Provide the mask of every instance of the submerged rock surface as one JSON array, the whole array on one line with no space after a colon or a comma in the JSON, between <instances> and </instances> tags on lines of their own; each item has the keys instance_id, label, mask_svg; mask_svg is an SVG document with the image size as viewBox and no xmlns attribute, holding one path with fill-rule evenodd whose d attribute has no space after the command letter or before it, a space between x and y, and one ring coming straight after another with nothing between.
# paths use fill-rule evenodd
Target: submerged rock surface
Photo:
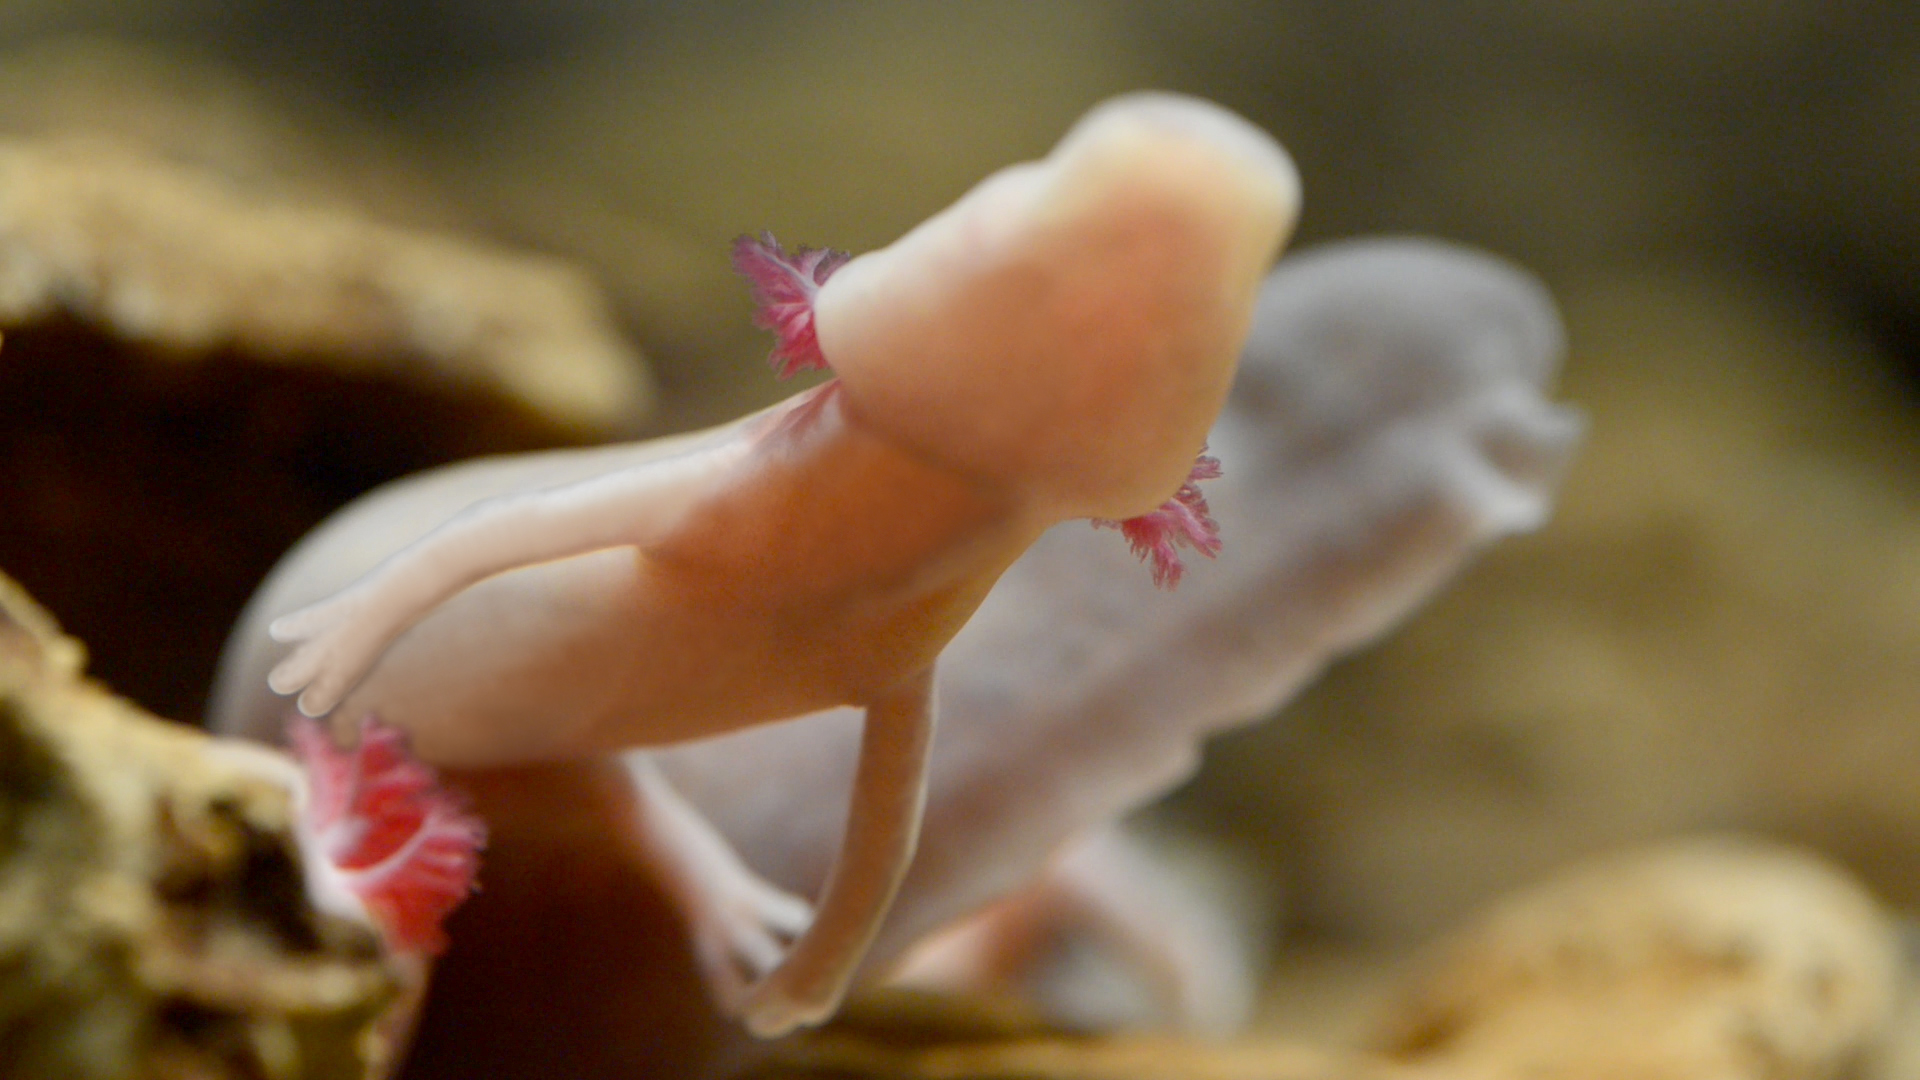
<instances>
[{"instance_id":1,"label":"submerged rock surface","mask_svg":"<svg viewBox=\"0 0 1920 1080\"><path fill-rule=\"evenodd\" d=\"M266 750L232 746L151 716L83 677L84 650L10 580L0 576L0 1076L93 1079L359 1080L386 1053L375 1022L408 983L408 972L384 953L372 928L317 912L308 902L293 833L294 799Z\"/></svg>"}]
</instances>

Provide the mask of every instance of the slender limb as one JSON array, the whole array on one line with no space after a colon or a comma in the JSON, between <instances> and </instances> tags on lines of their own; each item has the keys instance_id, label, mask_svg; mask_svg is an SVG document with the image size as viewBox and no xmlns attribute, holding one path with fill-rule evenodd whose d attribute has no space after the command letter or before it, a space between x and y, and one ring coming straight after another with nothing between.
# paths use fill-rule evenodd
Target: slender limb
<instances>
[{"instance_id":1,"label":"slender limb","mask_svg":"<svg viewBox=\"0 0 1920 1080\"><path fill-rule=\"evenodd\" d=\"M719 475L746 451L746 443L732 441L560 487L506 495L477 502L389 558L334 596L274 620L267 632L277 641L302 644L270 672L268 683L277 694L300 693L299 709L310 717L326 714L360 681L394 639L438 605L484 578L523 566L616 546L651 543L676 523L691 504L713 488Z\"/></svg>"},{"instance_id":2,"label":"slender limb","mask_svg":"<svg viewBox=\"0 0 1920 1080\"><path fill-rule=\"evenodd\" d=\"M1075 844L1048 874L1046 889L1060 927L1076 928L1114 951L1150 991L1163 1017L1185 1030L1199 1034L1228 1035L1244 1024L1252 1007L1255 979L1246 957L1252 952L1243 927L1227 912L1222 897L1210 894L1202 881L1176 867L1154 849L1115 824L1095 829Z\"/></svg>"},{"instance_id":3,"label":"slender limb","mask_svg":"<svg viewBox=\"0 0 1920 1080\"><path fill-rule=\"evenodd\" d=\"M1251 1010L1256 980L1247 958L1253 952L1248 931L1192 873L1119 827L1106 824L1076 838L1037 880L917 945L892 977L895 984L946 992L1026 996L1052 1018L1078 1027L1138 1026L1143 1019L1125 1005L1115 1012L1110 991L1117 973L1103 964L1088 968L1075 961L1071 943L1091 947L1119 964L1118 978L1146 992L1157 1020L1196 1034L1226 1035L1242 1026Z\"/></svg>"},{"instance_id":4,"label":"slender limb","mask_svg":"<svg viewBox=\"0 0 1920 1080\"><path fill-rule=\"evenodd\" d=\"M838 1006L888 911L914 853L924 805L934 712L932 668L917 673L867 705L860 756L842 848L828 878L815 921L778 970L751 991L743 1017L749 1030L759 1037L771 1037L824 1020Z\"/></svg>"},{"instance_id":5,"label":"slender limb","mask_svg":"<svg viewBox=\"0 0 1920 1080\"><path fill-rule=\"evenodd\" d=\"M651 865L685 917L698 964L720 1009L737 1014L744 1006L749 985L772 971L791 942L804 931L813 917L810 903L769 883L744 864L727 840L671 786L650 755L640 751L621 755L633 785L635 836L642 857Z\"/></svg>"}]
</instances>

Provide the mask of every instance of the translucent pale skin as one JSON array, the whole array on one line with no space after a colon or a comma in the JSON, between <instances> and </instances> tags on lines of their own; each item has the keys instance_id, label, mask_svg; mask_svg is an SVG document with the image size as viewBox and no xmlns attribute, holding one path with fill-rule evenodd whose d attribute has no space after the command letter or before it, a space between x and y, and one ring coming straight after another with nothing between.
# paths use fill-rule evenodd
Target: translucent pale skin
<instances>
[{"instance_id":1,"label":"translucent pale skin","mask_svg":"<svg viewBox=\"0 0 1920 1080\"><path fill-rule=\"evenodd\" d=\"M1209 947L1218 911L1168 909L1203 897L1166 898L1086 860L1088 837L1183 780L1209 734L1269 716L1329 661L1387 630L1490 542L1541 524L1582 429L1578 415L1547 400L1562 338L1550 296L1524 271L1475 251L1430 241L1380 238L1290 254L1266 280L1231 395L1208 440L1225 473L1207 489L1228 546L1169 593L1126 571L1129 554L1077 522L1052 529L1013 566L942 657L941 702L920 851L866 964L865 979L881 979L915 944L996 901L1002 918L960 929L972 957L947 955L946 985L969 985L977 971L1046 959L1005 932L1060 918L1063 895L1093 920L1095 941L1117 936L1101 906L1117 898L1161 930L1146 939L1120 928L1117 957L1168 1010L1161 1023L1218 1031L1244 1012L1248 954ZM431 1015L416 1057L430 1076L468 1076L475 1062L515 1059L528 1075L630 1076L644 1065L674 1076L735 1076L731 1055L752 1050L712 1034L715 1021L661 1016L665 994L625 969L676 970L659 928L616 891L584 884L546 911L539 878L509 872L505 840L495 878L468 909L475 931L436 976L446 1006ZM845 709L645 754L767 880L803 894L817 888L832 861L858 745L858 713ZM577 783L521 774L494 781L491 820L540 830L542 844L589 833L587 824L526 817L540 784ZM471 1012L488 1007L514 1017L537 1011L552 1041L475 1038ZM523 985L534 922L554 967L538 988ZM626 949L634 962L576 986L577 970L609 949ZM582 838L573 856L615 870L623 851ZM577 1069L552 1047L600 1056L603 1069ZM565 946L550 945L556 922L578 928Z\"/></svg>"},{"instance_id":2,"label":"translucent pale skin","mask_svg":"<svg viewBox=\"0 0 1920 1080\"><path fill-rule=\"evenodd\" d=\"M1074 517L1128 517L1155 509L1184 479L1229 386L1260 278L1292 223L1298 192L1290 164L1269 138L1219 108L1190 99L1140 94L1098 107L1044 160L1006 169L891 246L848 263L820 290L815 307L820 346L841 379L732 426L666 443L469 464L390 487L343 512L289 554L256 598L227 649L212 718L221 729L265 736L278 723L261 675L310 715L377 716L408 731L422 759L457 769L561 761L712 736L845 704L864 710L864 732L843 841L815 916L776 970L749 988L739 973L760 974L803 919L790 899L747 873L644 767L633 773L643 837L686 899L712 983L757 1034L777 1034L831 1013L878 928L913 853L924 797L936 658L1008 565L1051 524Z\"/></svg>"},{"instance_id":3,"label":"translucent pale skin","mask_svg":"<svg viewBox=\"0 0 1920 1080\"><path fill-rule=\"evenodd\" d=\"M942 705L919 853L866 965L877 976L917 941L996 900L1022 906L1106 881L1062 881L1049 868L1084 836L1178 782L1206 734L1269 714L1333 656L1372 638L1427 595L1483 544L1540 522L1580 429L1577 417L1544 399L1562 343L1547 293L1511 265L1462 248L1418 240L1376 240L1329 246L1284 259L1262 288L1253 330L1227 407L1208 439L1227 470L1208 490L1230 545L1174 592L1154 589L1111 536L1074 523L1054 529L1007 573L940 663ZM843 709L678 748L462 776L493 828L484 889L434 980L438 999L412 1057L421 1075L731 1076L746 1051L696 999L717 968L692 962L672 941L680 926L644 900L662 879L704 954L720 929L756 926L719 913L757 906L763 931L805 904L762 881L809 894L824 881L838 845L861 735L858 711ZM397 488L360 506L368 551L339 553L362 567L483 493L482 481L510 491L565 463L590 473L607 468L573 454L481 462ZM1187 1026L1212 1029L1234 1017L1242 967L1187 953L1147 960L1149 981L1172 984ZM272 739L286 708L258 685L267 659L246 657L239 634L221 682L225 714ZM635 838L652 820L712 820L720 835L668 826L655 831L688 841L679 847ZM661 811L644 776L667 776L678 791ZM991 932L973 947L1007 957ZM777 956L781 943L761 934L757 951ZM733 870L690 875L686 865Z\"/></svg>"},{"instance_id":4,"label":"translucent pale skin","mask_svg":"<svg viewBox=\"0 0 1920 1080\"><path fill-rule=\"evenodd\" d=\"M1065 882L1051 870L1090 834L1166 792L1189 775L1208 736L1270 715L1333 658L1383 633L1492 541L1542 524L1583 426L1578 414L1545 398L1564 346L1559 320L1547 291L1517 267L1467 248L1417 239L1369 239L1290 254L1266 280L1230 400L1208 437L1225 470L1207 494L1228 546L1216 562L1198 564L1172 593L1120 572L1127 553L1074 526L1052 529L1013 566L945 654L939 675L944 721L936 737L921 851L869 956L874 975L930 934L994 901L1055 905L1061 893L1097 890L1083 859ZM812 890L828 865L857 737L857 715L841 710L650 755L761 875L792 891ZM1232 1022L1242 969L1205 955L1178 955L1146 963L1148 979L1181 978L1172 1025L1212 1031ZM1207 917L1165 912L1155 921L1177 926ZM1118 880L1130 904L1152 898ZM975 940L1005 958L1004 943Z\"/></svg>"},{"instance_id":5,"label":"translucent pale skin","mask_svg":"<svg viewBox=\"0 0 1920 1080\"><path fill-rule=\"evenodd\" d=\"M1065 847L1027 887L934 934L917 945L889 975L892 984L927 991L1021 997L1057 1021L1079 1029L1172 1027L1215 1038L1235 1034L1252 1015L1263 949L1239 910L1219 893L1222 882L1168 859L1165 851L1116 824L1091 827Z\"/></svg>"}]
</instances>

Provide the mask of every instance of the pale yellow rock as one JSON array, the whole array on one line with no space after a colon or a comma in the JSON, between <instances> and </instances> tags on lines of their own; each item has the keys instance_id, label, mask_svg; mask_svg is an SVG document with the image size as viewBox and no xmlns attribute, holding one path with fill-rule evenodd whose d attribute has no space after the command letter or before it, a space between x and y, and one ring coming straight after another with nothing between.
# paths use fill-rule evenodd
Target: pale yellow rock
<instances>
[{"instance_id":1,"label":"pale yellow rock","mask_svg":"<svg viewBox=\"0 0 1920 1080\"><path fill-rule=\"evenodd\" d=\"M347 210L249 195L216 175L151 158L112 141L91 138L0 142L0 326L13 327L63 315L182 359L226 350L264 362L315 362L343 372L382 372L496 393L566 428L593 435L632 426L652 400L644 365L619 332L598 290L576 269L558 260L500 251L471 241L384 226Z\"/></svg>"},{"instance_id":2,"label":"pale yellow rock","mask_svg":"<svg viewBox=\"0 0 1920 1080\"><path fill-rule=\"evenodd\" d=\"M80 677L84 652L10 580L0 576L0 1076L22 1080L141 1080L183 1077L360 1080L385 1052L373 1025L409 979L366 925L319 914L308 902L291 828L294 805L285 778L292 765L269 751L217 742L200 733L150 716Z\"/></svg>"},{"instance_id":3,"label":"pale yellow rock","mask_svg":"<svg viewBox=\"0 0 1920 1080\"><path fill-rule=\"evenodd\" d=\"M1900 945L1894 925L1871 896L1836 868L1797 850L1750 840L1716 836L1594 859L1496 904L1486 915L1443 941L1382 1027L1380 1040L1394 1060L1437 1076L1464 1078L1544 1077L1703 1080L1816 1078L1855 1075L1886 1040L1905 986Z\"/></svg>"},{"instance_id":4,"label":"pale yellow rock","mask_svg":"<svg viewBox=\"0 0 1920 1080\"><path fill-rule=\"evenodd\" d=\"M1400 1074L1397 1067L1354 1051L1291 1039L1263 1038L1223 1041L1147 1035L1076 1034L1049 1027L1012 1001L935 995L887 989L855 1000L841 1021L777 1047L769 1061L752 1074L757 1080L1200 1080L1387 1080Z\"/></svg>"}]
</instances>

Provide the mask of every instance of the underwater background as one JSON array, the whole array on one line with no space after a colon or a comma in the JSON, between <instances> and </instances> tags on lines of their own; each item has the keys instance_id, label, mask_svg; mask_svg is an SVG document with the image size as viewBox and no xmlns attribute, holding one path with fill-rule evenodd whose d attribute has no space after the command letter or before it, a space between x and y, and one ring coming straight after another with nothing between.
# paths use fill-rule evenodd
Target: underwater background
<instances>
[{"instance_id":1,"label":"underwater background","mask_svg":"<svg viewBox=\"0 0 1920 1080\"><path fill-rule=\"evenodd\" d=\"M1269 1029L1327 1032L1367 983L1368 959L1425 939L1491 898L1582 856L1640 841L1725 828L1803 844L1837 861L1896 909L1920 906L1920 237L1920 20L1899 0L1335 2L606 3L589 0L427 0L401 5L245 0L9 0L0 7L0 137L107 139L229 177L234 186L568 258L595 280L653 375L649 409L595 432L403 387L366 391L348 374L277 392L229 364L209 381L137 374L115 359L70 363L72 327L8 341L0 365L0 563L90 647L96 677L163 716L196 720L226 627L279 551L332 507L389 477L458 456L701 426L775 399L747 298L724 258L729 239L750 230L858 251L884 244L1003 163L1038 155L1095 100L1145 86L1200 94L1242 112L1288 146L1306 184L1297 246L1365 234L1431 234L1495 251L1538 273L1561 302L1571 343L1559 391L1592 425L1549 526L1494 550L1385 642L1339 665L1274 721L1222 740L1162 818L1251 866L1278 945ZM276 395L332 403L293 434L235 423Z\"/></svg>"}]
</instances>

